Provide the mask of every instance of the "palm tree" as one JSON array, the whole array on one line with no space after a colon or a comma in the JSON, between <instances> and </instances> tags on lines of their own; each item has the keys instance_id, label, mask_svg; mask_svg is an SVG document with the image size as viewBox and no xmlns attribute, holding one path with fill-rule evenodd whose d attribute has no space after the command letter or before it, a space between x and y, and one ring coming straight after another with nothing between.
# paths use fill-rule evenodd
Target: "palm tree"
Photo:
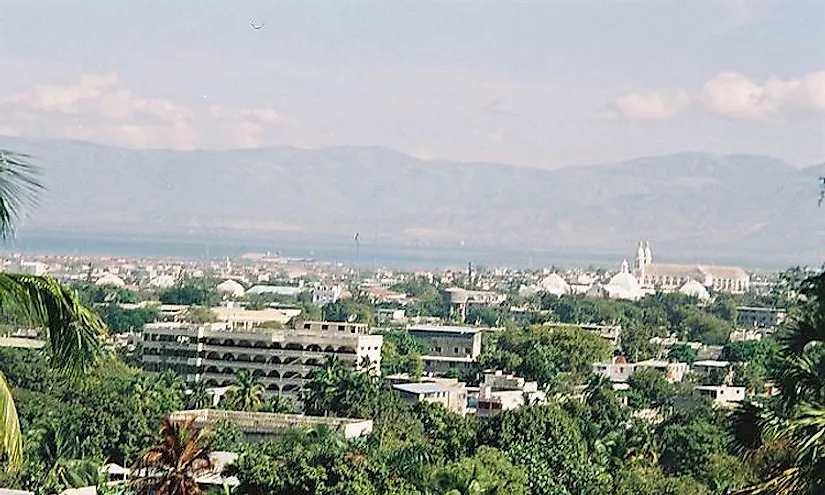
<instances>
[{"instance_id":1,"label":"palm tree","mask_svg":"<svg viewBox=\"0 0 825 495\"><path fill-rule=\"evenodd\" d=\"M825 271L809 278L802 284L800 293L804 298L800 304L801 312L795 316L791 329L780 338L782 345L782 358L777 375L777 385L781 389L779 407L773 409L754 404L745 404L736 411L733 423L735 442L746 458L753 458L762 453L779 450L784 454L782 465L773 466L773 472L762 482L736 493L784 495L797 494L815 494L825 492L825 379L825 354L822 347L825 343Z\"/></svg>"},{"instance_id":2,"label":"palm tree","mask_svg":"<svg viewBox=\"0 0 825 495\"><path fill-rule=\"evenodd\" d=\"M251 412L259 410L263 404L263 397L265 390L264 386L247 370L240 370L236 375L236 382L227 393L225 399L227 407L233 410Z\"/></svg>"},{"instance_id":3,"label":"palm tree","mask_svg":"<svg viewBox=\"0 0 825 495\"><path fill-rule=\"evenodd\" d=\"M21 274L0 273L0 305L6 315L14 315L42 326L48 343L52 367L74 376L89 367L100 350L100 337L105 331L105 325L96 313L83 306L75 292L61 285L50 277ZM28 156L0 150L0 239L5 240L12 236L16 224L26 207L35 204L38 193L44 188L38 180L39 170L29 163ZM22 462L22 436L12 393L4 375L0 373L0 447L7 457L11 469L19 468Z\"/></svg>"},{"instance_id":4,"label":"palm tree","mask_svg":"<svg viewBox=\"0 0 825 495\"><path fill-rule=\"evenodd\" d=\"M192 409L202 409L211 407L213 403L211 394L209 392L204 381L198 381L191 385L190 388L185 391L187 408Z\"/></svg>"},{"instance_id":5,"label":"palm tree","mask_svg":"<svg viewBox=\"0 0 825 495\"><path fill-rule=\"evenodd\" d=\"M184 422L173 422L166 418L161 424L160 434L162 438L161 444L145 453L132 470L134 477L130 483L136 490L139 495L199 495L201 491L196 479L212 471L213 466L206 446L208 433L206 430L198 430L192 427L192 420Z\"/></svg>"}]
</instances>

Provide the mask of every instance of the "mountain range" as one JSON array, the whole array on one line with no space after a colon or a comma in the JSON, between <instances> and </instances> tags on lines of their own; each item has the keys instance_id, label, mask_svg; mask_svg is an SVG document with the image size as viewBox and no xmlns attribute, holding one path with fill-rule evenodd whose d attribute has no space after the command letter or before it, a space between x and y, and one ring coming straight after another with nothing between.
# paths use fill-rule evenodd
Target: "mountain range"
<instances>
[{"instance_id":1,"label":"mountain range","mask_svg":"<svg viewBox=\"0 0 825 495\"><path fill-rule=\"evenodd\" d=\"M548 170L499 164L425 161L395 151L372 147L338 147L313 150L279 148L219 151L132 150L78 141L0 137L0 148L26 153L42 168L47 191L25 228L39 230L121 234L164 233L351 240L355 232L377 242L392 244L467 245L503 248L634 253L637 240L648 239L661 252L673 257L700 256L711 261L721 253L761 259L819 263L825 258L825 207L817 207L819 177L825 176L825 163L799 168L768 156L689 153L643 158L619 163Z\"/></svg>"}]
</instances>

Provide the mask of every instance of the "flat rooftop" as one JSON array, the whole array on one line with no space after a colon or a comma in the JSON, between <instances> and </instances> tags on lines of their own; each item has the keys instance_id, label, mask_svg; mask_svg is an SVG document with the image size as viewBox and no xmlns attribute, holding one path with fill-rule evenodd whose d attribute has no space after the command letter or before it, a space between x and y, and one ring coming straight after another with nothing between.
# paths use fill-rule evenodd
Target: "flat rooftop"
<instances>
[{"instance_id":1,"label":"flat rooftop","mask_svg":"<svg viewBox=\"0 0 825 495\"><path fill-rule=\"evenodd\" d=\"M452 326L430 325L414 325L407 328L407 332L433 332L450 333L471 334L475 334L481 332L481 328L465 326Z\"/></svg>"},{"instance_id":2,"label":"flat rooftop","mask_svg":"<svg viewBox=\"0 0 825 495\"><path fill-rule=\"evenodd\" d=\"M343 432L347 438L356 437L372 431L373 420L366 420L351 418L344 418L313 416L298 414L258 413L210 409L175 411L169 417L174 421L186 421L192 419L194 427L199 428L209 427L221 421L227 421L233 424L246 434L256 434L261 435L278 434L288 429L319 425L325 425L335 430Z\"/></svg>"},{"instance_id":3,"label":"flat rooftop","mask_svg":"<svg viewBox=\"0 0 825 495\"><path fill-rule=\"evenodd\" d=\"M437 383L427 382L422 382L418 383L402 383L393 385L394 389L412 394L423 394L425 395L443 392L451 392L450 388Z\"/></svg>"},{"instance_id":4,"label":"flat rooftop","mask_svg":"<svg viewBox=\"0 0 825 495\"><path fill-rule=\"evenodd\" d=\"M698 360L693 363L694 367L698 366L703 367L714 367L723 368L729 366L730 362L726 361L712 360Z\"/></svg>"}]
</instances>

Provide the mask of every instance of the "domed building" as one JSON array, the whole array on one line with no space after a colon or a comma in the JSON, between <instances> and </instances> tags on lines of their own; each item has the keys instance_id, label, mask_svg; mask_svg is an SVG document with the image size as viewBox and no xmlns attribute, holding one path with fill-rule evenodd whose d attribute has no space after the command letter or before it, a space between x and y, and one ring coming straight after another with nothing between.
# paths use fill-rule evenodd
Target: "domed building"
<instances>
[{"instance_id":1,"label":"domed building","mask_svg":"<svg viewBox=\"0 0 825 495\"><path fill-rule=\"evenodd\" d=\"M229 279L224 281L217 285L216 289L218 293L228 294L234 297L240 297L244 295L245 291L244 287L241 284L234 280Z\"/></svg>"},{"instance_id":2,"label":"domed building","mask_svg":"<svg viewBox=\"0 0 825 495\"><path fill-rule=\"evenodd\" d=\"M539 291L544 292L558 296L569 294L571 291L569 284L560 276L555 272L540 280L537 287Z\"/></svg>"},{"instance_id":3,"label":"domed building","mask_svg":"<svg viewBox=\"0 0 825 495\"><path fill-rule=\"evenodd\" d=\"M630 272L628 263L626 260L622 263L621 271L613 276L607 284L602 287L602 289L608 298L617 299L631 300L634 301L640 299L644 294L639 283L636 279Z\"/></svg>"},{"instance_id":4,"label":"domed building","mask_svg":"<svg viewBox=\"0 0 825 495\"><path fill-rule=\"evenodd\" d=\"M680 288L678 292L687 296L694 297L703 302L708 302L711 298L710 294L707 290L702 284L695 280L692 279L687 282Z\"/></svg>"},{"instance_id":5,"label":"domed building","mask_svg":"<svg viewBox=\"0 0 825 495\"><path fill-rule=\"evenodd\" d=\"M106 273L98 279L95 283L95 285L100 286L108 286L120 288L125 287L126 284L123 279L115 275L110 273Z\"/></svg>"},{"instance_id":6,"label":"domed building","mask_svg":"<svg viewBox=\"0 0 825 495\"><path fill-rule=\"evenodd\" d=\"M747 272L740 267L698 264L673 264L653 263L652 253L648 242L638 242L634 273L644 288L659 290L665 292L676 291L691 280L696 281L705 287L721 292L736 293L743 293L748 291L750 287L750 277Z\"/></svg>"}]
</instances>

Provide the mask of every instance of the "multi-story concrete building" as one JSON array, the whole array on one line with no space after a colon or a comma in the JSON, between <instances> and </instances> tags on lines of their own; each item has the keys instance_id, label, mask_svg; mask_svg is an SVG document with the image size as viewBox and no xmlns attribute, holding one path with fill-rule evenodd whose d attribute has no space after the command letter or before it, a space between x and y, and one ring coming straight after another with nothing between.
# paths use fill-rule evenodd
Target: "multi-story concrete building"
<instances>
[{"instance_id":1,"label":"multi-story concrete building","mask_svg":"<svg viewBox=\"0 0 825 495\"><path fill-rule=\"evenodd\" d=\"M249 370L265 386L268 393L296 397L311 378L313 371L323 366L328 358L336 357L346 364L359 368L369 364L369 372L377 373L380 367L382 335L368 335L366 325L319 322L306 322L303 329L270 329L234 330L223 324L196 325L181 323L157 323L145 325L143 332L143 364L145 369L152 371L173 369L188 381L202 381L212 387L230 386L234 383L236 373L243 369Z\"/></svg>"},{"instance_id":2,"label":"multi-story concrete building","mask_svg":"<svg viewBox=\"0 0 825 495\"><path fill-rule=\"evenodd\" d=\"M490 416L499 412L518 408L526 404L543 404L546 400L546 395L543 391L539 391L537 382L527 381L523 378L512 375L505 375L500 370L493 373L484 373L484 380L480 385L476 405L476 414L480 417Z\"/></svg>"},{"instance_id":3,"label":"multi-story concrete building","mask_svg":"<svg viewBox=\"0 0 825 495\"><path fill-rule=\"evenodd\" d=\"M481 353L482 337L482 330L478 328L458 326L417 325L408 328L409 334L424 343L426 350L423 358L425 371L432 373L443 373L450 369L456 368L462 370L471 368Z\"/></svg>"},{"instance_id":4,"label":"multi-story concrete building","mask_svg":"<svg viewBox=\"0 0 825 495\"><path fill-rule=\"evenodd\" d=\"M425 381L413 383L400 383L392 385L393 389L398 392L402 400L410 404L415 404L419 402L440 403L447 409L458 414L464 415L467 410L467 403L468 395L466 384L455 379L430 379Z\"/></svg>"},{"instance_id":5,"label":"multi-story concrete building","mask_svg":"<svg viewBox=\"0 0 825 495\"><path fill-rule=\"evenodd\" d=\"M737 307L737 327L744 329L752 328L769 329L775 328L782 324L787 316L787 312L782 309L763 307Z\"/></svg>"}]
</instances>

